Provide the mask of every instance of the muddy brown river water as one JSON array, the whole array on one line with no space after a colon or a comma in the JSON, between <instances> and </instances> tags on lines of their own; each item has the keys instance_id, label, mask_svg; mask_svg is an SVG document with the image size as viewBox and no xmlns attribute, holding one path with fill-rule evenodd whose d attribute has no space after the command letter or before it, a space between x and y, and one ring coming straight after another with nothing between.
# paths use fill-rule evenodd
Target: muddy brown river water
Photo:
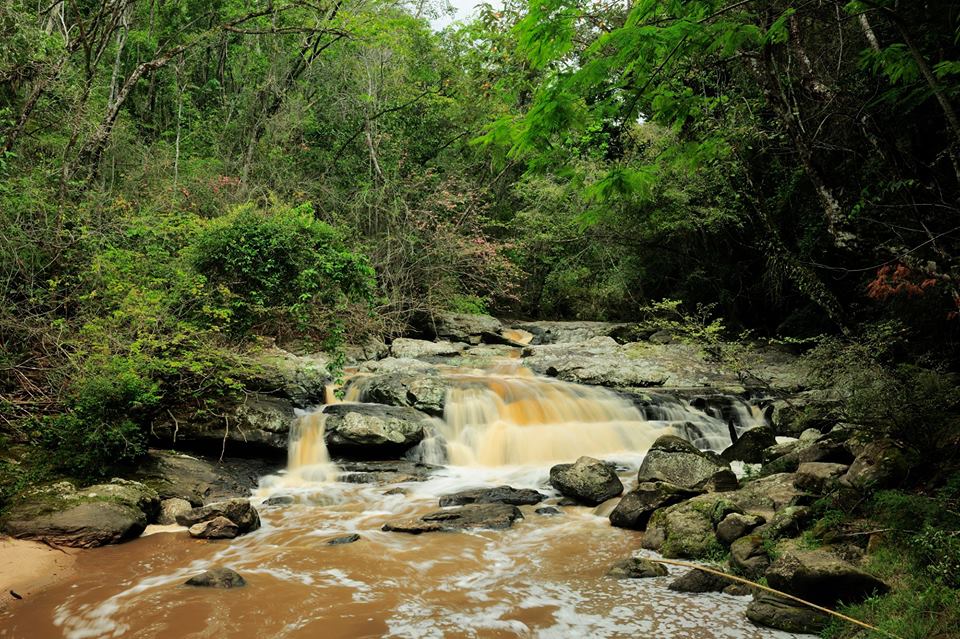
<instances>
[{"instance_id":1,"label":"muddy brown river water","mask_svg":"<svg viewBox=\"0 0 960 639\"><path fill-rule=\"evenodd\" d=\"M668 422L647 420L633 406L608 392L500 372L489 383L469 374L437 430L442 441L426 444L420 456L445 455L448 464L425 480L386 484L357 484L337 480L337 469L328 462L322 442L323 418L317 413L303 416L296 431L287 472L263 479L253 499L261 510L262 528L232 541L193 541L184 530L149 535L125 544L83 552L71 581L47 590L14 610L0 612L0 638L21 639L125 637L149 638L325 638L390 637L435 638L484 637L718 639L786 639L797 636L756 627L743 616L749 599L717 594L690 595L669 591L666 584L682 570L674 568L670 577L621 581L604 576L612 562L640 552L641 533L611 527L606 515L610 507L561 506L559 515L535 514L535 506L520 507L525 517L509 529L411 535L380 531L385 521L437 511L439 496L468 488L504 485L539 489L553 505L560 497L547 484L549 465L588 453L617 462L628 490L649 441L674 427ZM246 577L247 587L229 590L193 588L182 584L189 577L214 566L228 566ZM266 497L288 495L294 503L277 506L260 505ZM361 537L354 543L327 546L328 539L354 533ZM721 420L715 420L718 433L727 428Z\"/></svg>"}]
</instances>

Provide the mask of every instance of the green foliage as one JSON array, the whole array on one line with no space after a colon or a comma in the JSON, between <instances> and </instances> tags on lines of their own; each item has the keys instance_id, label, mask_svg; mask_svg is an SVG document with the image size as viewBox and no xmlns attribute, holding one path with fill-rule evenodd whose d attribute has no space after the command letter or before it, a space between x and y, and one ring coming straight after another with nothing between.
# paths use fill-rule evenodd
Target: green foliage
<instances>
[{"instance_id":1,"label":"green foliage","mask_svg":"<svg viewBox=\"0 0 960 639\"><path fill-rule=\"evenodd\" d=\"M371 303L375 284L374 273L366 258L345 248L341 234L331 226L316 219L310 204L298 207L264 212L248 206L213 221L198 236L189 249L192 265L205 277L209 300L201 312L212 327L239 336L252 330L277 334L289 329L291 324L302 333L329 336L328 327L349 303Z\"/></svg>"}]
</instances>

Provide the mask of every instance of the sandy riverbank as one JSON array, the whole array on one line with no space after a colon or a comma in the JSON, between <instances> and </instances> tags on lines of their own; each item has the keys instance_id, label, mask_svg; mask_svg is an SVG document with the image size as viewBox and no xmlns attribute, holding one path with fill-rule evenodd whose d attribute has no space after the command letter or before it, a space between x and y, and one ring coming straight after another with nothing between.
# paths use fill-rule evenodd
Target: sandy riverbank
<instances>
[{"instance_id":1,"label":"sandy riverbank","mask_svg":"<svg viewBox=\"0 0 960 639\"><path fill-rule=\"evenodd\" d=\"M38 542L19 540L0 535L0 609L21 603L9 591L17 593L25 601L45 588L68 578L72 573L79 550L67 548L60 550Z\"/></svg>"}]
</instances>

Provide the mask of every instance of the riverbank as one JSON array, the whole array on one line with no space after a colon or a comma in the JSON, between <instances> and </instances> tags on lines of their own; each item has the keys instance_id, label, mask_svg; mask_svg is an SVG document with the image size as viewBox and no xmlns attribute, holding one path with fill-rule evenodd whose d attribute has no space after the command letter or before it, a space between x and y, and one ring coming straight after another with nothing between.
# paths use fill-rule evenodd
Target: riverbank
<instances>
[{"instance_id":1,"label":"riverbank","mask_svg":"<svg viewBox=\"0 0 960 639\"><path fill-rule=\"evenodd\" d=\"M10 608L29 599L47 589L69 580L74 574L74 565L81 551L77 549L53 547L39 542L20 540L0 535L0 609ZM23 599L18 599L14 593Z\"/></svg>"}]
</instances>

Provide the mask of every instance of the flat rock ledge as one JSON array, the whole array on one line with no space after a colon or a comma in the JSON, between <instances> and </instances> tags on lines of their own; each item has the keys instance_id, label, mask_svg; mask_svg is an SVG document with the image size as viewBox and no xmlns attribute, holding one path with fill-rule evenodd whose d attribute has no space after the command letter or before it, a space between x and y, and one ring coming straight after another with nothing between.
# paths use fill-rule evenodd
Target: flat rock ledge
<instances>
[{"instance_id":1,"label":"flat rock ledge","mask_svg":"<svg viewBox=\"0 0 960 639\"><path fill-rule=\"evenodd\" d=\"M417 518L387 522L381 529L388 532L399 532L411 534L419 534L427 532L451 532L469 529L505 529L511 527L517 519L522 519L523 515L516 506L507 504L469 504L435 512Z\"/></svg>"},{"instance_id":2,"label":"flat rock ledge","mask_svg":"<svg viewBox=\"0 0 960 639\"><path fill-rule=\"evenodd\" d=\"M546 495L532 489L518 489L508 486L498 486L500 487L472 489L442 496L439 501L440 507L456 506L475 503L482 504L496 503L514 505L535 505L546 499Z\"/></svg>"}]
</instances>

